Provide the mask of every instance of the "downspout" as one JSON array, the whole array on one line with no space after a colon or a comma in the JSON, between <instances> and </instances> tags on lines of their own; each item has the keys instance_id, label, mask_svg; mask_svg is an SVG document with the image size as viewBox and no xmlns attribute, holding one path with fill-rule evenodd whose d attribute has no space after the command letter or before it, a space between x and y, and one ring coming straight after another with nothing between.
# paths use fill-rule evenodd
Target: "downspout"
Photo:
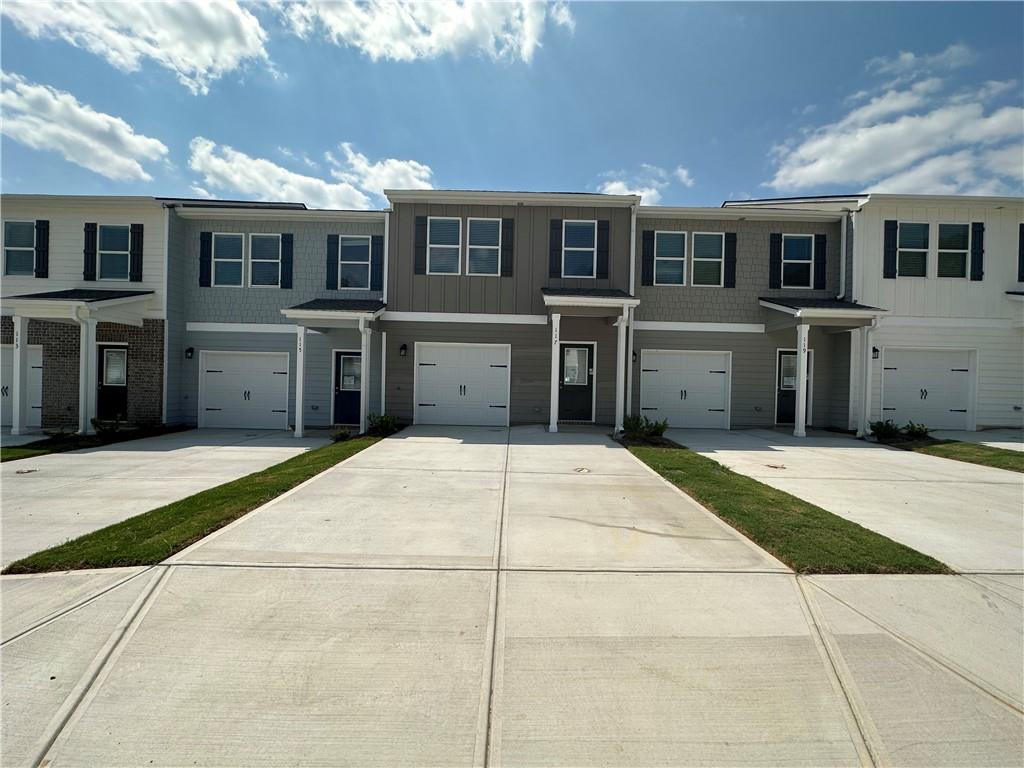
<instances>
[{"instance_id":1,"label":"downspout","mask_svg":"<svg viewBox=\"0 0 1024 768\"><path fill-rule=\"evenodd\" d=\"M870 433L871 404L873 383L872 361L873 357L873 331L877 328L878 320L876 316L871 322L871 326L864 327L862 384L859 425L857 432L857 437L864 437Z\"/></svg>"},{"instance_id":2,"label":"downspout","mask_svg":"<svg viewBox=\"0 0 1024 768\"><path fill-rule=\"evenodd\" d=\"M628 313L626 361L626 379L624 411L626 415L632 416L633 357L634 341L634 323L635 307L630 307ZM634 203L631 207L630 248L630 267L629 294L635 297L635 249L637 216L639 203Z\"/></svg>"},{"instance_id":3,"label":"downspout","mask_svg":"<svg viewBox=\"0 0 1024 768\"><path fill-rule=\"evenodd\" d=\"M857 240L856 231L856 219L858 211L857 208L850 213L850 225L855 243L854 253L848 254L852 261L852 271L851 280L852 284L849 287L850 301L856 302L858 298L857 286L859 282L859 277L860 265L855 253Z\"/></svg>"},{"instance_id":4,"label":"downspout","mask_svg":"<svg viewBox=\"0 0 1024 768\"><path fill-rule=\"evenodd\" d=\"M848 255L847 248L848 241L847 238L847 219L849 215L849 211L844 208L841 223L840 276L838 299L845 299L846 293L846 268Z\"/></svg>"},{"instance_id":5,"label":"downspout","mask_svg":"<svg viewBox=\"0 0 1024 768\"><path fill-rule=\"evenodd\" d=\"M383 284L382 301L386 306L388 295L388 280L389 248L390 214L391 212L390 206L385 212L383 243L384 258L383 269Z\"/></svg>"}]
</instances>

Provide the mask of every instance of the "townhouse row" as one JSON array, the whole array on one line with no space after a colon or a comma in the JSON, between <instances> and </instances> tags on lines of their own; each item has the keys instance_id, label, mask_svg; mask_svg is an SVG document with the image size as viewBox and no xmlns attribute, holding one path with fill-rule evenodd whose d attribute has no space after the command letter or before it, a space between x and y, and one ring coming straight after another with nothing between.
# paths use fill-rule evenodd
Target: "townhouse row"
<instances>
[{"instance_id":1,"label":"townhouse row","mask_svg":"<svg viewBox=\"0 0 1024 768\"><path fill-rule=\"evenodd\" d=\"M1024 424L1024 198L866 195L729 202L718 208L645 207L632 195L394 190L385 211L313 211L300 204L134 197L6 195L1 198L3 223L2 354L2 424L15 433L61 428L89 433L97 421L303 431L342 423L363 429L372 413L388 413L405 423L467 425L598 423L619 429L629 413L667 420L672 426L721 429L789 425L798 436L809 426L865 431L876 418L959 430Z\"/></svg>"}]
</instances>

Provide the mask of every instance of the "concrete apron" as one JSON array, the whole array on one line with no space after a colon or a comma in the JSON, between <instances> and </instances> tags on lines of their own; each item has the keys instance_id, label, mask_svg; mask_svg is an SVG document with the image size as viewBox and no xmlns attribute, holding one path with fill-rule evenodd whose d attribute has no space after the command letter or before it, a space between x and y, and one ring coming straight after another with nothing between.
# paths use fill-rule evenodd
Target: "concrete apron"
<instances>
[{"instance_id":1,"label":"concrete apron","mask_svg":"<svg viewBox=\"0 0 1024 768\"><path fill-rule=\"evenodd\" d=\"M594 765L713 764L804 765L1008 763L1019 758L1020 711L1021 582L999 576L987 583L954 577L796 577L594 430L553 435L526 428L510 430L408 430L319 476L156 568L60 586L61 575L0 581L3 597L18 592L16 634L3 645L4 763L44 758L52 764L347 765ZM34 578L41 595L62 593L32 614L25 608Z\"/></svg>"}]
</instances>

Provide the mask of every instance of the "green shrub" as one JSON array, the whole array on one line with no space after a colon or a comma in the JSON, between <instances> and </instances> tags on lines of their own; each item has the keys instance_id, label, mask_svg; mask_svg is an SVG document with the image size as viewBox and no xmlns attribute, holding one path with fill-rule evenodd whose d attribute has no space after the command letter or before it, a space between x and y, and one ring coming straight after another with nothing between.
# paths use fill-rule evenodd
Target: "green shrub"
<instances>
[{"instance_id":1,"label":"green shrub","mask_svg":"<svg viewBox=\"0 0 1024 768\"><path fill-rule=\"evenodd\" d=\"M928 437L930 430L927 426L921 423L916 423L912 421L909 421L903 428L903 432L908 438L922 439Z\"/></svg>"},{"instance_id":2,"label":"green shrub","mask_svg":"<svg viewBox=\"0 0 1024 768\"><path fill-rule=\"evenodd\" d=\"M121 423L119 417L112 420L101 420L97 418L92 418L91 423L97 435L103 437L107 437L112 436L119 432L121 428Z\"/></svg>"},{"instance_id":3,"label":"green shrub","mask_svg":"<svg viewBox=\"0 0 1024 768\"><path fill-rule=\"evenodd\" d=\"M343 442L351 438L351 433L347 427L341 427L330 433L330 437L333 442Z\"/></svg>"},{"instance_id":4,"label":"green shrub","mask_svg":"<svg viewBox=\"0 0 1024 768\"><path fill-rule=\"evenodd\" d=\"M653 421L642 415L632 415L625 418L623 424L623 432L626 437L635 439L639 438L662 437L668 426L667 420Z\"/></svg>"},{"instance_id":5,"label":"green shrub","mask_svg":"<svg viewBox=\"0 0 1024 768\"><path fill-rule=\"evenodd\" d=\"M901 431L899 427L890 419L870 423L871 434L880 440L891 440L900 437Z\"/></svg>"},{"instance_id":6,"label":"green shrub","mask_svg":"<svg viewBox=\"0 0 1024 768\"><path fill-rule=\"evenodd\" d=\"M367 434L380 437L387 437L399 431L400 426L397 420L394 416L387 414L368 414L368 423Z\"/></svg>"}]
</instances>

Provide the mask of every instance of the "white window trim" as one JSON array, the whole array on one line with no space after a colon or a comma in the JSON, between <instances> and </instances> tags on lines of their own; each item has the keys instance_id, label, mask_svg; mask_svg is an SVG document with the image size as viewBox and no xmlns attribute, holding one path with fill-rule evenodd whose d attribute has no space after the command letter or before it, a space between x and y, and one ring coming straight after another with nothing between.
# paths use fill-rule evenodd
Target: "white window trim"
<instances>
[{"instance_id":1,"label":"white window trim","mask_svg":"<svg viewBox=\"0 0 1024 768\"><path fill-rule=\"evenodd\" d=\"M36 224L35 220L28 220L12 219L3 221L3 236L4 240L3 249L3 256L4 260L3 269L3 273L5 277L35 277L36 265L35 257L37 241ZM6 243L6 223L17 224L32 224L33 244L31 249L32 255L32 269L31 273L23 274L10 274L7 270L7 253L8 247ZM30 249L20 246L11 246L10 250L24 251Z\"/></svg>"},{"instance_id":2,"label":"white window trim","mask_svg":"<svg viewBox=\"0 0 1024 768\"><path fill-rule=\"evenodd\" d=\"M782 289L807 290L813 290L816 258L815 247L815 235L807 233L783 233L783 238L781 255L782 261L780 280L780 284ZM809 283L806 285L787 285L785 278L786 271L785 268L786 263L785 254L785 242L787 238L809 238L811 243L811 254L809 276ZM801 263L795 261L792 263Z\"/></svg>"},{"instance_id":3,"label":"white window trim","mask_svg":"<svg viewBox=\"0 0 1024 768\"><path fill-rule=\"evenodd\" d=\"M693 232L692 254L691 258L692 264L691 270L695 270L697 261L708 262L718 262L719 266L719 282L716 284L700 284L696 283L694 275L691 273L691 286L695 287L724 288L724 254L725 232ZM695 238L699 235L719 236L720 244L719 256L716 258L696 257Z\"/></svg>"},{"instance_id":4,"label":"white window trim","mask_svg":"<svg viewBox=\"0 0 1024 768\"><path fill-rule=\"evenodd\" d=\"M501 277L501 264L503 237L503 228L502 219L498 218L470 217L467 220L466 261L466 274L470 276L489 277ZM497 246L479 246L470 244L470 232L473 221L490 222L498 222L498 242ZM471 271L470 249L488 249L497 251L496 268L496 272L479 272Z\"/></svg>"},{"instance_id":5,"label":"white window trim","mask_svg":"<svg viewBox=\"0 0 1024 768\"><path fill-rule=\"evenodd\" d=\"M657 286L674 287L685 287L687 284L687 266L689 251L688 233L684 231L656 230L654 234L654 267L653 284ZM659 235L680 235L683 239L683 257L659 257L658 254L657 244ZM658 281L658 261L681 261L683 267L682 274L683 278L681 283L664 283Z\"/></svg>"},{"instance_id":6,"label":"white window trim","mask_svg":"<svg viewBox=\"0 0 1024 768\"><path fill-rule=\"evenodd\" d=\"M97 248L96 281L126 282L130 280L131 272L131 226L126 224L103 224L97 224ZM104 227L111 228L124 228L128 230L128 250L124 251L104 250L100 249L99 245L101 241L101 231ZM124 277L103 277L102 263L104 254L119 255L124 254L127 258L127 269Z\"/></svg>"},{"instance_id":7,"label":"white window trim","mask_svg":"<svg viewBox=\"0 0 1024 768\"><path fill-rule=\"evenodd\" d=\"M426 275L454 276L458 276L462 274L462 238L463 222L461 217L447 216L428 216L427 225L427 270ZM457 221L459 226L459 240L457 245L431 244L430 237L431 225L434 220ZM431 270L431 248L452 248L454 247L458 249L457 270L454 272L436 272Z\"/></svg>"},{"instance_id":8,"label":"white window trim","mask_svg":"<svg viewBox=\"0 0 1024 768\"><path fill-rule=\"evenodd\" d=\"M265 288L275 289L280 288L281 278L282 246L282 238L280 233L264 233L259 232L248 234L248 251L249 255L247 275L248 273L248 287L260 289ZM252 241L253 237L276 237L278 242L277 251L277 259L257 259L252 256ZM277 279L275 283L271 284L254 284L252 279L253 273L253 264L257 262L262 263L277 263ZM245 248L243 246L243 257L244 259Z\"/></svg>"},{"instance_id":9,"label":"white window trim","mask_svg":"<svg viewBox=\"0 0 1024 768\"><path fill-rule=\"evenodd\" d=\"M245 288L245 271L246 237L245 233L233 232L213 232L211 235L211 287ZM241 258L224 258L218 259L216 253L216 242L218 236L227 237L240 237L242 241ZM216 267L217 261L226 262L239 262L242 267L240 275L240 280L238 284L224 284L218 283L216 278L217 272Z\"/></svg>"},{"instance_id":10,"label":"white window trim","mask_svg":"<svg viewBox=\"0 0 1024 768\"><path fill-rule=\"evenodd\" d=\"M562 266L561 273L562 279L596 279L596 260L598 229L598 224L597 220L563 220L562 225ZM594 232L594 245L592 248L570 247L565 247L565 240L566 226L569 224L592 224ZM565 275L565 259L566 251L583 252L589 251L592 255L592 269L590 275Z\"/></svg>"},{"instance_id":11,"label":"white window trim","mask_svg":"<svg viewBox=\"0 0 1024 768\"><path fill-rule=\"evenodd\" d=\"M935 240L932 236L932 229L933 225L931 222L915 221L907 221L897 220L897 227L896 260L897 277L920 279L927 279L929 270L928 265L932 260L930 257L932 250L932 245ZM916 224L923 225L928 227L928 247L924 249L916 248L901 248L899 242L900 228L905 224ZM925 275L901 275L899 268L901 251L905 251L925 254Z\"/></svg>"},{"instance_id":12,"label":"white window trim","mask_svg":"<svg viewBox=\"0 0 1024 768\"><path fill-rule=\"evenodd\" d=\"M935 249L935 278L943 280L964 280L969 279L971 271L971 262L972 228L970 223L942 221L936 224ZM962 226L967 228L967 249L944 249L940 247L941 226ZM964 273L961 277L939 276L939 253L964 253ZM898 263L898 255L899 249L897 249L897 265ZM929 237L929 246L931 243L931 237ZM930 259L926 259L926 269L927 263Z\"/></svg>"},{"instance_id":13,"label":"white window trim","mask_svg":"<svg viewBox=\"0 0 1024 768\"><path fill-rule=\"evenodd\" d=\"M369 291L372 279L372 236L368 235L358 235L340 234L338 238L338 252L337 256L338 266L337 289L345 291ZM351 286L341 286L341 268L343 263L350 264L366 264L367 270L367 281L365 287ZM366 262L355 261L341 262L341 255L342 241L346 239L360 239L366 241Z\"/></svg>"}]
</instances>

